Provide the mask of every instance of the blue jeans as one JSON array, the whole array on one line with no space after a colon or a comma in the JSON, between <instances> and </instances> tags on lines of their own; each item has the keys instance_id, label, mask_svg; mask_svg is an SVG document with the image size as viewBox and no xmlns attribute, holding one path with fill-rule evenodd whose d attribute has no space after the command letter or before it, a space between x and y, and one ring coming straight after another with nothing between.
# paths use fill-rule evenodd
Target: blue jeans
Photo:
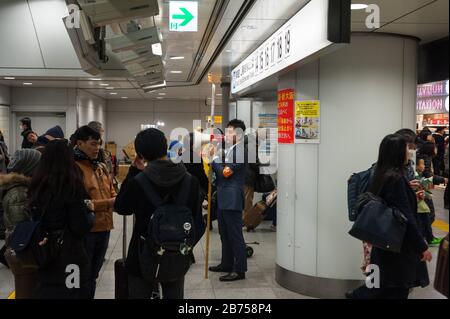
<instances>
[{"instance_id":1,"label":"blue jeans","mask_svg":"<svg viewBox=\"0 0 450 319\"><path fill-rule=\"evenodd\" d=\"M86 248L89 259L91 263L91 276L88 287L88 291L86 294L89 299L94 299L95 295L96 287L96 281L103 264L106 253L108 247L110 235L110 231L106 231L104 232L93 232L89 233L86 237Z\"/></svg>"}]
</instances>

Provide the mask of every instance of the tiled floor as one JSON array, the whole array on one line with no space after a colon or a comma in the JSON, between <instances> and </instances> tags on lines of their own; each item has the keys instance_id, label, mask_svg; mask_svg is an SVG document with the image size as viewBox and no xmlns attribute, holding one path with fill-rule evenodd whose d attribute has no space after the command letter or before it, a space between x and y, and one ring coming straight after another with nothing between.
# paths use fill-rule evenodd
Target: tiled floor
<instances>
[{"instance_id":1,"label":"tiled floor","mask_svg":"<svg viewBox=\"0 0 450 319\"><path fill-rule=\"evenodd\" d=\"M194 252L197 263L192 266L187 275L185 283L185 298L190 299L239 299L254 298L307 299L311 297L300 295L285 289L276 283L274 271L275 267L276 233L270 230L270 222L264 222L254 233L243 233L247 242L259 241L260 245L252 245L255 251L254 256L248 260L248 271L246 280L229 283L219 282L219 274L210 272L208 280L204 278L205 260L205 238L201 240L200 244L196 246ZM106 259L99 278L96 299L109 299L114 298L114 263L122 254L122 217L115 215L115 221L116 229L112 232ZM0 265L0 299L6 298L13 289L12 276L6 268ZM217 224L214 222L215 228L211 234L210 247L210 256L209 265L214 265L220 262L220 241L217 230ZM415 289L409 297L413 299L442 298L444 297L435 291L432 286L422 289ZM435 202L437 210L437 218L442 220L448 224L448 211L443 211L442 190L435 190ZM432 248L435 257L429 268L431 280L434 280L434 270L436 266L436 258L437 248ZM447 232L435 228L435 236L444 236ZM129 233L131 233L132 218L128 217L127 221Z\"/></svg>"}]
</instances>

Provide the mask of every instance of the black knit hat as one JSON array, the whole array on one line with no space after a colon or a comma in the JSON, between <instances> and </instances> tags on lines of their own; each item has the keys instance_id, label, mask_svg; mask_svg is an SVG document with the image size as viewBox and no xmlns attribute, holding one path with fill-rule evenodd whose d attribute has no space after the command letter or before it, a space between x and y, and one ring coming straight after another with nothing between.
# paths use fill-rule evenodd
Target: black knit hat
<instances>
[{"instance_id":1,"label":"black knit hat","mask_svg":"<svg viewBox=\"0 0 450 319\"><path fill-rule=\"evenodd\" d=\"M136 137L135 142L135 149L137 154L141 156L148 161L153 161L163 157L167 155L167 140L163 132L154 128L150 128L140 132Z\"/></svg>"}]
</instances>

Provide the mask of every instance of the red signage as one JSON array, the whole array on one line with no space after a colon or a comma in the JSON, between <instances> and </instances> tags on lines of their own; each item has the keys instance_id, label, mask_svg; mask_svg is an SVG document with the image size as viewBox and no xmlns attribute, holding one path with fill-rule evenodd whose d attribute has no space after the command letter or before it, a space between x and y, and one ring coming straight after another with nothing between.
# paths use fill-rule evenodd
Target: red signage
<instances>
[{"instance_id":1,"label":"red signage","mask_svg":"<svg viewBox=\"0 0 450 319\"><path fill-rule=\"evenodd\" d=\"M293 89L288 89L284 90L278 91L278 143L283 144L293 144L295 135L294 132L294 105L295 93Z\"/></svg>"}]
</instances>

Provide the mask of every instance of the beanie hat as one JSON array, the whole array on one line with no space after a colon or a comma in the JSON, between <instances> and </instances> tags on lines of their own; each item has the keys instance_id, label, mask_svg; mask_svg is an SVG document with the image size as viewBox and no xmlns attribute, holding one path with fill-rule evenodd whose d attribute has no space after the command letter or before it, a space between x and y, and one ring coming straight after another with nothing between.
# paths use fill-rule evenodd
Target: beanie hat
<instances>
[{"instance_id":1,"label":"beanie hat","mask_svg":"<svg viewBox=\"0 0 450 319\"><path fill-rule=\"evenodd\" d=\"M163 132L154 128L150 128L140 132L137 136L135 140L135 149L137 154L141 156L148 161L153 161L163 157L167 155L167 140Z\"/></svg>"},{"instance_id":2,"label":"beanie hat","mask_svg":"<svg viewBox=\"0 0 450 319\"><path fill-rule=\"evenodd\" d=\"M26 176L31 177L40 160L41 154L40 152L34 149L23 149L21 150L17 150L13 155L10 160L10 162L7 168L8 173L17 173L22 174Z\"/></svg>"},{"instance_id":3,"label":"beanie hat","mask_svg":"<svg viewBox=\"0 0 450 319\"><path fill-rule=\"evenodd\" d=\"M43 145L44 145L48 144L49 140L46 136L47 135L48 135L56 139L59 139L64 138L64 133L61 127L60 126L56 126L51 128L46 132L46 133L39 137L38 138L38 144Z\"/></svg>"},{"instance_id":4,"label":"beanie hat","mask_svg":"<svg viewBox=\"0 0 450 319\"><path fill-rule=\"evenodd\" d=\"M179 151L183 149L183 144L177 140L175 140L170 143L168 153L168 158L175 158L178 156L179 152Z\"/></svg>"}]
</instances>

